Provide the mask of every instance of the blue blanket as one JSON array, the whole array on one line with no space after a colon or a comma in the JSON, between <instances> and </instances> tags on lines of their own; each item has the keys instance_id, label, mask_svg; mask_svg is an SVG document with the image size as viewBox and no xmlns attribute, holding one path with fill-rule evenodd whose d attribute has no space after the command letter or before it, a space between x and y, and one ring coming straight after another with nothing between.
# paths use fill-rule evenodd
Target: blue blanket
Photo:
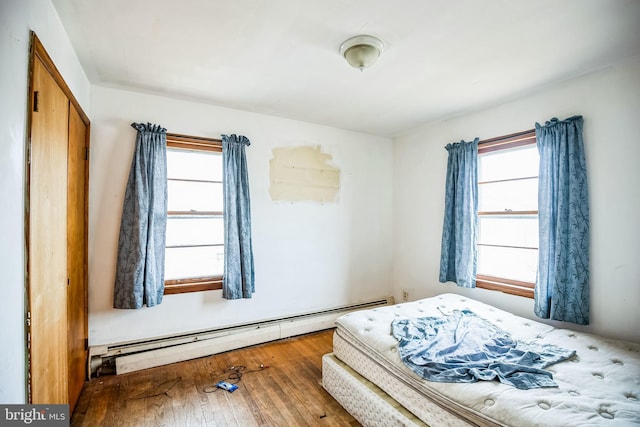
<instances>
[{"instance_id":1,"label":"blue blanket","mask_svg":"<svg viewBox=\"0 0 640 427\"><path fill-rule=\"evenodd\" d=\"M427 380L439 382L475 382L481 380L497 380L520 389L547 387L558 387L549 371L542 370L547 366L573 357L576 352L545 344L526 343L513 340L510 335L493 324L467 310L463 310L444 317L429 317L414 319L395 319L392 324L393 335L399 342L399 353L403 362L416 373Z\"/></svg>"}]
</instances>

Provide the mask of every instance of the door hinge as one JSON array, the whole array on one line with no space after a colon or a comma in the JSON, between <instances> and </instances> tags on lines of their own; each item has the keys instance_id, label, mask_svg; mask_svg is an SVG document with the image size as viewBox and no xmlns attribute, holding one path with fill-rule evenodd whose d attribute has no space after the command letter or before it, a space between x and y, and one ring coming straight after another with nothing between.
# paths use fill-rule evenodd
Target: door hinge
<instances>
[{"instance_id":1,"label":"door hinge","mask_svg":"<svg viewBox=\"0 0 640 427\"><path fill-rule=\"evenodd\" d=\"M34 112L38 112L39 110L39 93L38 91L34 91L33 100L33 110Z\"/></svg>"},{"instance_id":2,"label":"door hinge","mask_svg":"<svg viewBox=\"0 0 640 427\"><path fill-rule=\"evenodd\" d=\"M88 338L85 338L84 341L84 350L88 350Z\"/></svg>"},{"instance_id":3,"label":"door hinge","mask_svg":"<svg viewBox=\"0 0 640 427\"><path fill-rule=\"evenodd\" d=\"M85 161L89 159L89 147L85 147Z\"/></svg>"},{"instance_id":4,"label":"door hinge","mask_svg":"<svg viewBox=\"0 0 640 427\"><path fill-rule=\"evenodd\" d=\"M67 286L71 285L70 284L70 278L68 278L67 281Z\"/></svg>"}]
</instances>

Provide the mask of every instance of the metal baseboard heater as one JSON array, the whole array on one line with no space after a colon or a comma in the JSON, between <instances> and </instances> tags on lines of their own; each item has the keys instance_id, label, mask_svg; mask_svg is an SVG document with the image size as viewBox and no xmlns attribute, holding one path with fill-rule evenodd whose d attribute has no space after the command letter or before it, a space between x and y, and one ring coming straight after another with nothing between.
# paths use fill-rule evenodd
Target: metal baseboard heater
<instances>
[{"instance_id":1,"label":"metal baseboard heater","mask_svg":"<svg viewBox=\"0 0 640 427\"><path fill-rule=\"evenodd\" d=\"M338 317L349 312L359 310L394 304L394 298L390 296L378 300L336 307L320 311L261 321L147 340L109 345L93 346L89 348L88 378L108 373L121 374L211 355L227 351L322 330L333 328Z\"/></svg>"}]
</instances>

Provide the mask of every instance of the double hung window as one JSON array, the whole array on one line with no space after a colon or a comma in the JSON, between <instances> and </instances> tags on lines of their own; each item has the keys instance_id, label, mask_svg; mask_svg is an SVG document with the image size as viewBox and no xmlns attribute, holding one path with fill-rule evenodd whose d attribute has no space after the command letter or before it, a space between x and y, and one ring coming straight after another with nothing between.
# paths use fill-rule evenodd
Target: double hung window
<instances>
[{"instance_id":1,"label":"double hung window","mask_svg":"<svg viewBox=\"0 0 640 427\"><path fill-rule=\"evenodd\" d=\"M538 173L539 159L534 130L527 132L481 141L479 145L478 213L479 231L477 242L478 260L476 283L477 287L501 291L507 293L533 298L537 270L538 244Z\"/></svg>"},{"instance_id":2,"label":"double hung window","mask_svg":"<svg viewBox=\"0 0 640 427\"><path fill-rule=\"evenodd\" d=\"M219 140L172 134L167 134L168 211L167 218L165 261L165 294L170 294L218 289L222 288L224 261L224 238L222 168L222 144Z\"/></svg>"}]
</instances>

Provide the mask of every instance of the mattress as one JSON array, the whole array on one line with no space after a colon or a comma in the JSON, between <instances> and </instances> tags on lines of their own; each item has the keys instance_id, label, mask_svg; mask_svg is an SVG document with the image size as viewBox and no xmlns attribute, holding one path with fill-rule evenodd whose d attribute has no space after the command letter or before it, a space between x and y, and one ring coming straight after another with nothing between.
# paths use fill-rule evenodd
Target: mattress
<instances>
[{"instance_id":1,"label":"mattress","mask_svg":"<svg viewBox=\"0 0 640 427\"><path fill-rule=\"evenodd\" d=\"M437 420L449 419L447 425L453 425L455 419L461 425L551 426L588 425L625 426L640 425L640 344L610 339L564 329L559 329L517 316L471 299L453 294L445 294L419 301L350 313L339 318L334 336L334 355L367 380L373 383L399 404L427 424L439 425ZM396 318L413 318L444 315L465 308L501 327L516 339L528 342L548 343L576 351L576 357L547 367L559 387L522 390L494 381L483 381L475 383L440 383L424 380L403 364L398 354L396 339L391 334L391 322Z\"/></svg>"},{"instance_id":2,"label":"mattress","mask_svg":"<svg viewBox=\"0 0 640 427\"><path fill-rule=\"evenodd\" d=\"M351 414L361 423L365 426L373 426L378 427L385 426L423 427L427 425L408 411L373 383L367 380L351 369L332 354L325 354L322 359L323 387ZM448 425L444 419L440 421L445 421L434 425Z\"/></svg>"}]
</instances>

